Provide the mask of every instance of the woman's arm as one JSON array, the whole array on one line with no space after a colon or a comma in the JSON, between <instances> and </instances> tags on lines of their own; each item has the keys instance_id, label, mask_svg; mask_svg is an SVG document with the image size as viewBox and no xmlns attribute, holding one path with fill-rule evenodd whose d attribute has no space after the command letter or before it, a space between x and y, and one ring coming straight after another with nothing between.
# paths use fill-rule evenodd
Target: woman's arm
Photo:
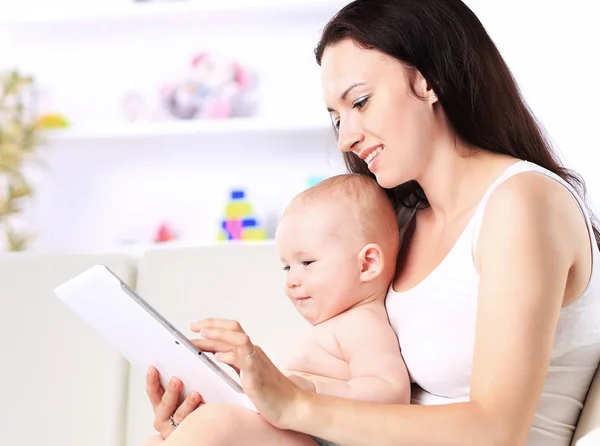
<instances>
[{"instance_id":1,"label":"woman's arm","mask_svg":"<svg viewBox=\"0 0 600 446\"><path fill-rule=\"evenodd\" d=\"M545 379L554 338L554 333L563 299L568 273L574 259L571 237L566 229L573 226L565 215L565 208L577 210L562 197L549 198L545 181L524 175L507 182L494 193L488 204L478 244L477 261L481 275L470 402L443 406L377 407L339 401L302 393L297 411L290 410L284 423L288 428L304 431L345 444L454 445L521 445L525 442Z\"/></svg>"},{"instance_id":2,"label":"woman's arm","mask_svg":"<svg viewBox=\"0 0 600 446\"><path fill-rule=\"evenodd\" d=\"M259 354L256 363L240 360L243 386L266 419L278 427L303 432L343 444L359 445L480 446L516 446L524 444L539 400L549 362L558 317L563 300L568 274L574 261L573 212L578 212L571 198L561 194L549 197L547 183L536 176L523 174L507 181L493 195L488 204L478 244L477 261L481 277L471 387L470 402L439 406L379 405L325 396L300 390L287 380L278 378ZM221 331L213 332L209 329L205 335L235 346L242 339Z\"/></svg>"}]
</instances>

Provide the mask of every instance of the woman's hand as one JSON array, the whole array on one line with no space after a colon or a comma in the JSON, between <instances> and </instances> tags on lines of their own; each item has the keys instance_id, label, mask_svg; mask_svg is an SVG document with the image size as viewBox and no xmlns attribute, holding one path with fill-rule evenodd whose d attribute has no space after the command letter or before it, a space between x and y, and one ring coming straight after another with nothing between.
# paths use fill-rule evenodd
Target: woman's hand
<instances>
[{"instance_id":1,"label":"woman's hand","mask_svg":"<svg viewBox=\"0 0 600 446\"><path fill-rule=\"evenodd\" d=\"M310 392L316 392L316 387L314 382L298 374L290 373L291 374L286 374L287 378L297 386L300 388Z\"/></svg>"},{"instance_id":2,"label":"woman's hand","mask_svg":"<svg viewBox=\"0 0 600 446\"><path fill-rule=\"evenodd\" d=\"M227 364L239 370L241 385L244 391L252 401L263 418L276 427L287 430L287 424L286 420L295 407L295 403L302 390L293 384L268 358L261 348L253 344L238 322L224 319L207 319L190 325L191 330L200 334L205 339L197 339L193 341L200 350L214 352L216 360Z\"/></svg>"},{"instance_id":3,"label":"woman's hand","mask_svg":"<svg viewBox=\"0 0 600 446\"><path fill-rule=\"evenodd\" d=\"M151 402L154 413L154 421L153 426L163 439L167 439L179 423L203 403L201 396L196 392L191 392L179 407L178 403L183 385L179 379L172 377L166 389L163 388L160 382L158 371L152 366L148 371L146 381L146 392ZM171 422L172 415L175 426Z\"/></svg>"}]
</instances>

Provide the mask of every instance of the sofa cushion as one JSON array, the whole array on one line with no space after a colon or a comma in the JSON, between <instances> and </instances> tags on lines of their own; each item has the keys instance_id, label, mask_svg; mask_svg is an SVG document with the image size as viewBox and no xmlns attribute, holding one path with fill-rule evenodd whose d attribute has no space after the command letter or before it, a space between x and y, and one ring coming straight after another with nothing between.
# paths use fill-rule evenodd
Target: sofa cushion
<instances>
[{"instance_id":1,"label":"sofa cushion","mask_svg":"<svg viewBox=\"0 0 600 446\"><path fill-rule=\"evenodd\" d=\"M269 243L249 244L245 243L202 247L152 250L144 254L139 262L137 292L186 336L195 336L188 328L191 321L212 317L230 318L238 320L254 342L265 350L276 363L285 354L290 345L308 325L296 311L285 295L284 290L285 277L275 246ZM152 411L145 393L145 371L132 370L130 378L128 418L128 445L135 445L152 432Z\"/></svg>"},{"instance_id":2,"label":"sofa cushion","mask_svg":"<svg viewBox=\"0 0 600 446\"><path fill-rule=\"evenodd\" d=\"M135 264L133 260L121 255L94 256L90 255L41 255L16 253L0 255L0 326L3 334L0 338L0 349L3 355L3 365L0 369L0 380L3 384L2 398L3 406L0 427L2 434L2 444L10 445L121 446L124 440L127 373L127 365L122 357L53 294L53 288L96 263L104 263L130 283L134 282Z\"/></svg>"}]
</instances>

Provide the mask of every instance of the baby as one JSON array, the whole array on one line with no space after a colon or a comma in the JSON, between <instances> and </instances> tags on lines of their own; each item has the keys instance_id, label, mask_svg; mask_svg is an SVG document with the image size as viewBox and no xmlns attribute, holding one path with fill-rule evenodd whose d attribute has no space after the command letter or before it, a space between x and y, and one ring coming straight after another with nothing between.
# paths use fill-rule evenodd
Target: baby
<instances>
[{"instance_id":1,"label":"baby","mask_svg":"<svg viewBox=\"0 0 600 446\"><path fill-rule=\"evenodd\" d=\"M408 403L410 390L408 374L400 352L396 336L389 324L383 301L395 272L399 243L399 234L394 211L389 199L375 181L365 176L348 174L336 176L325 180L295 197L286 210L276 230L276 244L287 275L286 293L298 311L312 326L307 337L285 364L282 371L299 387L322 394L381 403Z\"/></svg>"},{"instance_id":2,"label":"baby","mask_svg":"<svg viewBox=\"0 0 600 446\"><path fill-rule=\"evenodd\" d=\"M285 291L297 310L311 325L308 335L280 369L296 385L309 391L346 398L381 403L409 404L410 384L407 370L401 355L397 339L388 321L384 300L395 272L400 241L395 213L387 196L374 180L355 173L329 178L296 196L288 206L276 229L276 243L286 275ZM235 431L229 429L227 444L246 444L248 439L263 435L262 429L277 429L256 416L251 419L253 426L245 428L242 422L235 422ZM192 446L203 436L203 432L194 432L194 412L185 427ZM326 441L314 438L319 445L329 445ZM288 443L297 445L298 434L294 433L296 441Z\"/></svg>"}]
</instances>

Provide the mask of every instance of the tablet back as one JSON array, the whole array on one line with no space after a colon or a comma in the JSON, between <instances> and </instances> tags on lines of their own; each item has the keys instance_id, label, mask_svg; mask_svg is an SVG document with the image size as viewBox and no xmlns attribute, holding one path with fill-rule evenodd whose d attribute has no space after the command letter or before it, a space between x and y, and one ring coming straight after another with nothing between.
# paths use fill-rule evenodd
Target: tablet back
<instances>
[{"instance_id":1,"label":"tablet back","mask_svg":"<svg viewBox=\"0 0 600 446\"><path fill-rule=\"evenodd\" d=\"M219 402L240 405L254 411L254 406L235 381L202 353L198 352L186 338L106 267L102 265L95 265L55 289L55 294L72 310L97 331L129 361L134 373L145 373L149 366L155 366L160 373L163 386L167 384L169 377L174 376L180 378L184 385L183 396L195 389L201 394L206 402Z\"/></svg>"}]
</instances>

